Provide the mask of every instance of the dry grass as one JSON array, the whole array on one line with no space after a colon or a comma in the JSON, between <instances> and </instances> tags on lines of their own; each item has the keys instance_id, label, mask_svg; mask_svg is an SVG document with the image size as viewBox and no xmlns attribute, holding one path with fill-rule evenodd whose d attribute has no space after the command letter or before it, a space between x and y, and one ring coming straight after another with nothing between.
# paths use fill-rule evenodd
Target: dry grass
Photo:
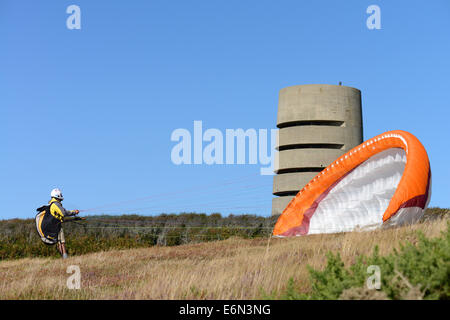
<instances>
[{"instance_id":1,"label":"dry grass","mask_svg":"<svg viewBox=\"0 0 450 320\"><path fill-rule=\"evenodd\" d=\"M380 254L387 254L402 241L416 241L416 231L421 230L428 237L438 236L446 227L446 220L439 219L405 227L368 232L321 235L284 239L261 239L247 240L235 238L222 241L172 247L161 247L103 252L74 257L64 260L58 260L47 258L13 260L0 262L0 298L5 299L254 299L261 298L261 289L268 293L283 290L286 286L289 278L293 277L300 285L302 291L306 292L310 289L307 265L321 269L326 263L325 253L329 251L340 252L343 260L346 264L351 264L359 254L370 254L376 244L380 247ZM65 284L69 275L65 271L69 265L78 265L81 270L81 290L69 290Z\"/></svg>"}]
</instances>

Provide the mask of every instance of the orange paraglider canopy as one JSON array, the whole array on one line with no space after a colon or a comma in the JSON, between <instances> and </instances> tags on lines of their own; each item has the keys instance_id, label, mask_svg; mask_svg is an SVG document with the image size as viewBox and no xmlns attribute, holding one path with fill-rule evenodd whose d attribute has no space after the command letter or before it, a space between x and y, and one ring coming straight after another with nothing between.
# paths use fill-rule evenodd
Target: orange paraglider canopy
<instances>
[{"instance_id":1,"label":"orange paraglider canopy","mask_svg":"<svg viewBox=\"0 0 450 320\"><path fill-rule=\"evenodd\" d=\"M372 157L388 169L395 161L380 160L381 154L401 160L396 162L402 164L401 170L397 170L398 180L390 185L393 191L386 203L386 207L381 206L377 209L370 209L367 214L375 215L369 219L379 221L379 225L391 221L400 224L410 220L411 216L420 217L430 198L431 178L429 159L424 147L416 137L410 133L399 130L384 133L373 138L354 148L333 162L308 183L292 200L283 211L276 224L273 231L273 236L289 236L331 232L348 231L354 228L345 219L353 216L346 213L344 208L340 218L322 203L326 198L329 203L332 196L343 201L351 196L350 191L345 191L344 179L348 185L356 174L353 170L359 170L358 175L370 174ZM369 217L354 217L355 223L359 223L358 227L362 227ZM315 219L316 232L310 232L311 219ZM386 178L381 185L386 181L394 180ZM356 199L352 199L353 206ZM373 200L372 207L376 207ZM345 227L339 228L341 223ZM340 196L334 195L340 192ZM397 152L393 156L392 152ZM398 220L395 215L399 215Z\"/></svg>"}]
</instances>

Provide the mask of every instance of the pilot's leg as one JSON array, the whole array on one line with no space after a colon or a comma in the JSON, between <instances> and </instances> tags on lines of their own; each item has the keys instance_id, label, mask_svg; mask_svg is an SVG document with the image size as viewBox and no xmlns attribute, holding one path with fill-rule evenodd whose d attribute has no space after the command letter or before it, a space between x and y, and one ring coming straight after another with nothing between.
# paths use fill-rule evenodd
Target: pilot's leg
<instances>
[{"instance_id":1,"label":"pilot's leg","mask_svg":"<svg viewBox=\"0 0 450 320\"><path fill-rule=\"evenodd\" d=\"M67 258L68 257L67 252L65 246L65 241L64 232L62 228L61 229L58 235L58 249L60 253L61 254L63 259Z\"/></svg>"}]
</instances>

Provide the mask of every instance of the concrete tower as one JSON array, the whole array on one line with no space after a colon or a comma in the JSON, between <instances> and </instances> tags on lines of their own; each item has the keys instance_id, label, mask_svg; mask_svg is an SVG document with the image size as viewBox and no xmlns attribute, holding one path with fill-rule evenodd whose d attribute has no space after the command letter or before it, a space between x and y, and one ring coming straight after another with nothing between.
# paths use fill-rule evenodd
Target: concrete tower
<instances>
[{"instance_id":1,"label":"concrete tower","mask_svg":"<svg viewBox=\"0 0 450 320\"><path fill-rule=\"evenodd\" d=\"M337 158L363 142L361 95L360 90L354 88L338 85L300 85L283 88L279 94L279 101L277 125L279 129L279 167L274 177L273 192L277 197L273 198L272 207L272 215L281 214L291 199L316 175Z\"/></svg>"}]
</instances>

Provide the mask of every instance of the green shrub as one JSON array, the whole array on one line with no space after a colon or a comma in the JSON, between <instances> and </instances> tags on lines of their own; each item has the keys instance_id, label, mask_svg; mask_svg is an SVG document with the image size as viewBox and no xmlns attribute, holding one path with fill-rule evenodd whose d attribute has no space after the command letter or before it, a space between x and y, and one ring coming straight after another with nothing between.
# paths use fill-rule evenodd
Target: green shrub
<instances>
[{"instance_id":1,"label":"green shrub","mask_svg":"<svg viewBox=\"0 0 450 320\"><path fill-rule=\"evenodd\" d=\"M429 239L419 232L417 244L407 243L401 245L399 250L394 250L392 254L383 257L379 255L378 247L375 248L371 256L360 255L354 264L346 268L339 254L328 253L326 267L322 270L315 270L309 266L311 286L312 290L307 294L301 294L296 290L294 280L290 280L286 290L276 297L283 299L320 299L358 298L362 299L369 297L376 299L374 289L372 295L366 287L366 280L371 274L367 274L367 267L371 265L379 266L381 273L381 292L377 297L385 297L391 299L450 299L450 223L449 221L446 231L442 233L440 237Z\"/></svg>"}]
</instances>

